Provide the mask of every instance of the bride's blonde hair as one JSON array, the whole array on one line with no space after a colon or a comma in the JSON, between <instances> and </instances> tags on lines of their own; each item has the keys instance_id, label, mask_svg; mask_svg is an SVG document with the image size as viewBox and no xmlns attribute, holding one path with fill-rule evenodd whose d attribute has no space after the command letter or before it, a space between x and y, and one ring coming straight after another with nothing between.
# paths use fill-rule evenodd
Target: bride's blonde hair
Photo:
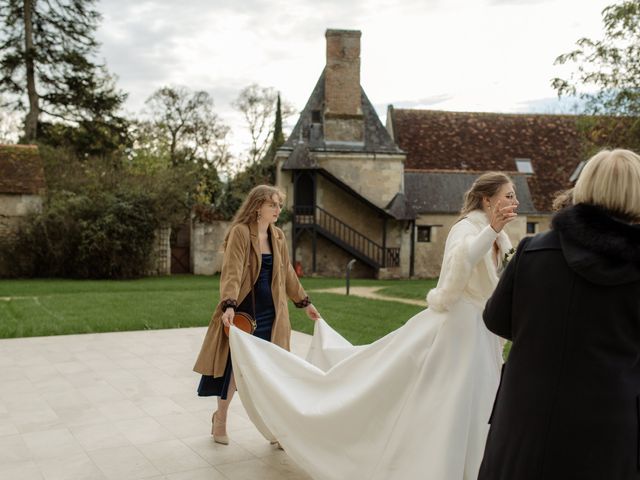
<instances>
[{"instance_id":1,"label":"bride's blonde hair","mask_svg":"<svg viewBox=\"0 0 640 480\"><path fill-rule=\"evenodd\" d=\"M239 224L244 224L248 225L258 220L259 210L265 202L272 201L274 195L278 196L280 203L284 203L285 197L284 192L275 186L267 185L258 185L251 190L242 204L236 213L228 230L224 238L223 249L226 248L229 235L232 228Z\"/></svg>"}]
</instances>

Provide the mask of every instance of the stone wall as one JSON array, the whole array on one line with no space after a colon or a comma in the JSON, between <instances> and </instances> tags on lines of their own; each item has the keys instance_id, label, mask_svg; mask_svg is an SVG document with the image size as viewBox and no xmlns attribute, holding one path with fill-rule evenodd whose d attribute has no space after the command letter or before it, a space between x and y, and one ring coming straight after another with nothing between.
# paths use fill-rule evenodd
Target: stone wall
<instances>
[{"instance_id":1,"label":"stone wall","mask_svg":"<svg viewBox=\"0 0 640 480\"><path fill-rule=\"evenodd\" d=\"M371 209L371 207L350 195L323 177L318 175L317 200L318 206L322 208L363 235L378 243L382 244L383 220L380 214Z\"/></svg>"},{"instance_id":2,"label":"stone wall","mask_svg":"<svg viewBox=\"0 0 640 480\"><path fill-rule=\"evenodd\" d=\"M439 214L427 215L423 214L416 217L415 263L414 276L421 278L436 278L439 274L447 236L452 226L457 220L458 216L449 214ZM417 232L419 226L431 226L431 242L417 242Z\"/></svg>"},{"instance_id":3,"label":"stone wall","mask_svg":"<svg viewBox=\"0 0 640 480\"><path fill-rule=\"evenodd\" d=\"M409 221L400 221L396 223L395 229L399 238L400 252L400 269L398 273L400 278L409 278L411 273L410 269L411 251L411 227Z\"/></svg>"},{"instance_id":4,"label":"stone wall","mask_svg":"<svg viewBox=\"0 0 640 480\"><path fill-rule=\"evenodd\" d=\"M39 195L28 195L0 194L0 237L4 237L12 235L20 225L25 216L31 213L37 213L42 211L42 197Z\"/></svg>"},{"instance_id":5,"label":"stone wall","mask_svg":"<svg viewBox=\"0 0 640 480\"><path fill-rule=\"evenodd\" d=\"M200 275L213 275L221 271L222 266L223 252L222 247L226 233L231 223L227 221L215 221L211 223L205 223L194 221L192 225L191 242L191 264L193 274Z\"/></svg>"},{"instance_id":6,"label":"stone wall","mask_svg":"<svg viewBox=\"0 0 640 480\"><path fill-rule=\"evenodd\" d=\"M445 244L449 231L458 219L458 215L448 214L422 214L417 217L416 222L416 236L417 238L417 227L422 226L432 226L431 231L431 242L418 242L416 238L415 249L415 276L421 278L434 278L439 276L443 257ZM505 228L505 231L508 235L515 248L522 238L526 237L526 230L527 216L522 216L518 217Z\"/></svg>"},{"instance_id":7,"label":"stone wall","mask_svg":"<svg viewBox=\"0 0 640 480\"><path fill-rule=\"evenodd\" d=\"M347 264L354 257L321 236L317 236L316 264L317 270L315 275L320 276L344 278ZM305 232L299 239L296 248L296 261L300 262L305 276L313 276L312 265L313 267L312 256L313 249L312 242L312 234ZM376 272L371 267L357 260L353 267L351 274L352 278L374 278Z\"/></svg>"},{"instance_id":8,"label":"stone wall","mask_svg":"<svg viewBox=\"0 0 640 480\"><path fill-rule=\"evenodd\" d=\"M18 194L0 194L0 215L17 217L24 216L30 213L42 211L43 202L42 197L38 195Z\"/></svg>"},{"instance_id":9,"label":"stone wall","mask_svg":"<svg viewBox=\"0 0 640 480\"><path fill-rule=\"evenodd\" d=\"M36 213L42 211L43 202L42 197L38 195L18 194L0 194L0 237L11 235L18 227L22 219L30 213Z\"/></svg>"},{"instance_id":10,"label":"stone wall","mask_svg":"<svg viewBox=\"0 0 640 480\"><path fill-rule=\"evenodd\" d=\"M275 185L283 191L286 195L285 204L285 208L292 212L294 200L294 186L292 180L292 171L283 171L281 167L287 156L278 156L276 159L277 164Z\"/></svg>"},{"instance_id":11,"label":"stone wall","mask_svg":"<svg viewBox=\"0 0 640 480\"><path fill-rule=\"evenodd\" d=\"M318 156L318 164L378 207L385 208L391 201L397 193L403 191L404 165L402 155L343 155L339 157L325 156Z\"/></svg>"},{"instance_id":12,"label":"stone wall","mask_svg":"<svg viewBox=\"0 0 640 480\"><path fill-rule=\"evenodd\" d=\"M154 237L153 249L151 256L150 266L147 274L151 276L170 275L171 273L171 248L170 246L171 226L159 227L155 232Z\"/></svg>"},{"instance_id":13,"label":"stone wall","mask_svg":"<svg viewBox=\"0 0 640 480\"><path fill-rule=\"evenodd\" d=\"M546 215L531 215L527 216L527 222L532 222L537 224L535 233L542 233L549 230L551 226L552 214Z\"/></svg>"},{"instance_id":14,"label":"stone wall","mask_svg":"<svg viewBox=\"0 0 640 480\"><path fill-rule=\"evenodd\" d=\"M328 156L321 159L322 167L355 189L362 189L360 193L373 203L384 208L402 187L403 164L401 156L353 155L341 158ZM321 175L317 176L317 205L378 244L383 244L383 217L368 205L349 194ZM410 230L406 230L407 222L387 219L387 247L401 247L401 267L380 272L383 278L409 277L410 241ZM343 250L321 237L318 237L317 252L317 274L325 276L343 276L348 262L352 257ZM302 264L305 274L310 274L312 270L312 246L311 235L304 234L297 247L297 258ZM294 194L291 172L283 171L279 168L277 172L276 184L287 194L286 207L291 210L293 206ZM352 274L357 277L370 278L376 273L371 268L357 261ZM285 226L291 249L291 224Z\"/></svg>"}]
</instances>

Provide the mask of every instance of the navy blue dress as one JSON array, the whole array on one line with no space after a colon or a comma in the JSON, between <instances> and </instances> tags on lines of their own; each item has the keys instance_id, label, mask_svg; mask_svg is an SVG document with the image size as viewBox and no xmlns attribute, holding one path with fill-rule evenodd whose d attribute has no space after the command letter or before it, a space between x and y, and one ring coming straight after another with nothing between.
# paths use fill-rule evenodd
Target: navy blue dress
<instances>
[{"instance_id":1,"label":"navy blue dress","mask_svg":"<svg viewBox=\"0 0 640 480\"><path fill-rule=\"evenodd\" d=\"M250 292L239 306L236 311L248 313L255 318L257 326L253 335L270 342L273 323L275 316L275 308L272 295L271 286L273 263L273 254L262 254L262 258L261 269L257 280L254 285L255 299L255 316L253 309L251 293ZM223 399L227 399L228 388L232 371L231 356L229 354L223 377L216 377L203 375L198 386L198 396L219 396Z\"/></svg>"}]
</instances>

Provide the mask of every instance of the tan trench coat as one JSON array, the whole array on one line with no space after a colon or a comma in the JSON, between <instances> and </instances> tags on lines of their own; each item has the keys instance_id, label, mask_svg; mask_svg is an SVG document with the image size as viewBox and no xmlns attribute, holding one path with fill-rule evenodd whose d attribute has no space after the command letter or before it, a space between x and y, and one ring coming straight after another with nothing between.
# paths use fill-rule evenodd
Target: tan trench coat
<instances>
[{"instance_id":1,"label":"tan trench coat","mask_svg":"<svg viewBox=\"0 0 640 480\"><path fill-rule=\"evenodd\" d=\"M194 367L194 371L204 375L223 376L229 352L229 341L223 330L221 318L223 312L222 307L225 302L234 301L239 305L250 292L258 278L261 267L261 252L259 243L257 222L250 225L240 224L231 228L224 254L220 282L220 301L212 317L199 354ZM286 239L282 230L270 224L271 242L273 253L273 265L271 289L275 308L275 317L272 329L271 341L289 351L291 328L288 311L287 296L298 306L303 306L308 303L306 294L290 262Z\"/></svg>"}]
</instances>

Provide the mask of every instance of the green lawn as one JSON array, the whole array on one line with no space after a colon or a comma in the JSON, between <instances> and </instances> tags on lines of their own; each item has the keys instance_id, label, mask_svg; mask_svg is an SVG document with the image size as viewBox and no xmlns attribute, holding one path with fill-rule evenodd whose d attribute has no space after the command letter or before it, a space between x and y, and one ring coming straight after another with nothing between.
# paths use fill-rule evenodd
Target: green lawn
<instances>
[{"instance_id":1,"label":"green lawn","mask_svg":"<svg viewBox=\"0 0 640 480\"><path fill-rule=\"evenodd\" d=\"M424 300L428 291L436 286L437 279L428 279L426 280L399 280L381 289L377 293L385 296Z\"/></svg>"},{"instance_id":2,"label":"green lawn","mask_svg":"<svg viewBox=\"0 0 640 480\"><path fill-rule=\"evenodd\" d=\"M0 280L0 338L132 330L206 326L218 300L219 277L189 276L172 276L126 281L25 280ZM314 303L326 320L354 344L369 343L402 325L422 308L391 301L370 300L356 297L322 293L311 293ZM351 285L383 286L385 295L423 299L428 288L432 288L433 281L414 280L382 281L354 279ZM345 286L342 279L305 278L301 281L307 290ZM313 325L303 312L290 306L293 329L310 333Z\"/></svg>"}]
</instances>

